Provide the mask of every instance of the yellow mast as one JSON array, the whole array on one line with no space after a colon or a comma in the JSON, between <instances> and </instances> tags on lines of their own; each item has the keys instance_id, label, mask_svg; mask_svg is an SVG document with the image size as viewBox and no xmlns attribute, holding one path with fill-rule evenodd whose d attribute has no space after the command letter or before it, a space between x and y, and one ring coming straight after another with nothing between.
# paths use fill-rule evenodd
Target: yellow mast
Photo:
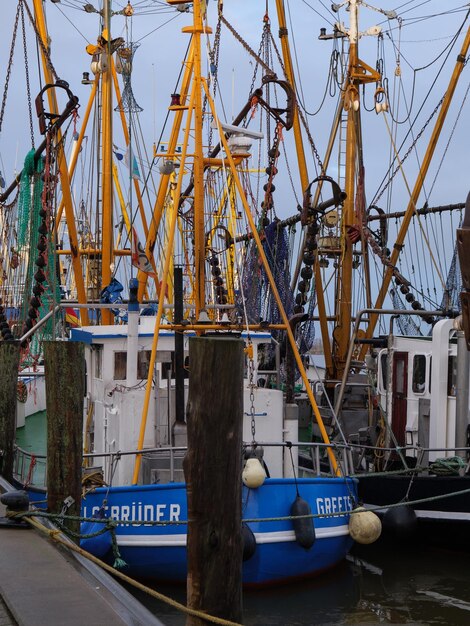
<instances>
[{"instance_id":1,"label":"yellow mast","mask_svg":"<svg viewBox=\"0 0 470 626\"><path fill-rule=\"evenodd\" d=\"M332 360L331 347L328 330L326 310L321 273L318 263L318 258L316 258L314 267L315 287L316 291L318 312L320 320L320 325L325 364L328 371L332 371ZM286 77L295 92L295 80L290 51L284 6L284 0L276 0L276 3L282 51L285 68ZM309 182L302 136L297 105L295 109L293 123L293 128L302 193L307 189Z\"/></svg>"},{"instance_id":2,"label":"yellow mast","mask_svg":"<svg viewBox=\"0 0 470 626\"><path fill-rule=\"evenodd\" d=\"M102 121L101 135L102 141L101 151L102 169L102 197L101 201L102 215L102 236L101 245L102 253L101 282L102 288L110 284L112 275L112 267L114 263L113 200L112 151L112 107L113 103L112 92L111 57L111 31L110 27L111 7L111 0L105 0L103 7L103 16L104 28L102 36L106 51L102 59L101 89ZM104 324L113 324L113 318L111 310L103 309L102 314L102 320Z\"/></svg>"},{"instance_id":3,"label":"yellow mast","mask_svg":"<svg viewBox=\"0 0 470 626\"><path fill-rule=\"evenodd\" d=\"M205 91L213 116L217 120L220 138L227 156L233 178L249 224L251 233L257 246L259 256L265 271L274 297L276 301L293 354L296 363L298 368L318 426L324 443L330 444L329 437L325 427L313 394L312 388L308 380L304 364L300 355L293 332L288 319L276 284L272 273L254 220L249 206L232 156L226 139L221 127L205 80L203 80ZM342 474L333 450L328 446L327 452L333 471L338 477Z\"/></svg>"},{"instance_id":4,"label":"yellow mast","mask_svg":"<svg viewBox=\"0 0 470 626\"><path fill-rule=\"evenodd\" d=\"M174 197L174 202L169 205L172 212L169 221L168 245L165 250L165 259L158 301L158 307L154 331L149 368L141 419L137 449L141 450L143 447L153 380L153 375L156 359L159 334L163 314L164 302L164 295L168 281L169 275L169 270L172 260L174 241L178 212L178 207L182 189L182 184L184 172L184 164L187 157L188 144L190 132L192 112L195 98L195 92L193 88L190 97L189 108L182 149L181 158L181 167L179 168L177 182ZM132 484L137 484L138 480L141 463L141 455L137 453L135 461Z\"/></svg>"},{"instance_id":5,"label":"yellow mast","mask_svg":"<svg viewBox=\"0 0 470 626\"><path fill-rule=\"evenodd\" d=\"M192 33L194 42L194 81L193 86L195 90L194 117L195 126L194 131L194 167L193 171L194 181L194 196L193 201L195 253L195 280L196 284L195 313L198 319L200 310L204 308L205 302L205 240L204 217L204 187L203 183L204 173L202 102L201 67L201 35L203 31L201 0L194 0L193 4L194 18L194 25L182 31Z\"/></svg>"},{"instance_id":6,"label":"yellow mast","mask_svg":"<svg viewBox=\"0 0 470 626\"><path fill-rule=\"evenodd\" d=\"M442 129L459 79L465 65L467 55L470 45L470 28L469 26L459 54L447 89L422 163L395 243L390 258L391 263L388 267L384 277L382 286L375 304L375 309L381 309L393 275L393 268L397 262L400 252L402 248L411 219L415 213L418 200ZM366 333L366 338L371 338L378 320L378 314L370 314L369 323ZM363 346L359 358L363 359L367 350L367 346Z\"/></svg>"},{"instance_id":7,"label":"yellow mast","mask_svg":"<svg viewBox=\"0 0 470 626\"><path fill-rule=\"evenodd\" d=\"M70 180L65 156L61 139L60 130L57 134L58 153L57 154L60 178L67 224L72 252L71 254L72 264L77 291L77 295L79 303L86 303L86 295L81 265L78 242L70 185ZM43 45L46 50L49 48L47 28L41 0L33 0L33 4L36 24ZM46 84L53 84L54 82L50 66L43 50L41 50L41 54L44 76ZM47 93L51 112L57 114L59 113L55 91L54 89L48 89ZM81 309L81 319L83 324L88 324L88 313L86 309Z\"/></svg>"},{"instance_id":8,"label":"yellow mast","mask_svg":"<svg viewBox=\"0 0 470 626\"><path fill-rule=\"evenodd\" d=\"M364 83L380 81L380 74L358 58L358 42L359 38L358 23L358 0L349 0L350 25L348 33L349 41L349 64L346 91L344 95L344 107L347 111L347 133L345 190L347 197L343 206L341 226L341 239L342 243L341 258L337 278L336 325L333 332L334 378L341 378L344 371L351 335L352 313L352 282L353 260L353 243L348 235L348 228L355 224L355 203L357 146L360 140L359 133L359 86Z\"/></svg>"},{"instance_id":9,"label":"yellow mast","mask_svg":"<svg viewBox=\"0 0 470 626\"><path fill-rule=\"evenodd\" d=\"M175 111L175 116L168 146L168 152L166 156L171 159L175 157L175 152L177 145L184 112L187 108L186 100L187 101L192 75L194 65L193 61L194 53L194 38L192 38L181 86L180 100L181 104L172 106L171 109ZM147 238L145 247L145 251L148 258L152 257L155 244L169 185L171 176L169 174L161 176L159 187ZM137 277L139 283L138 296L139 300L142 300L148 276L143 272L139 271Z\"/></svg>"},{"instance_id":10,"label":"yellow mast","mask_svg":"<svg viewBox=\"0 0 470 626\"><path fill-rule=\"evenodd\" d=\"M350 13L349 52L349 82L345 96L344 105L348 112L347 121L346 144L346 160L345 191L347 196L344 202L342 214L341 231L342 250L337 279L337 297L335 313L337 320L333 333L334 372L336 378L341 378L349 344L351 324L352 288L352 271L353 245L348 236L347 230L354 222L356 159L356 116L359 106L358 81L353 78L354 69L357 63L358 53L357 7L356 0L351 0L349 4Z\"/></svg>"},{"instance_id":11,"label":"yellow mast","mask_svg":"<svg viewBox=\"0 0 470 626\"><path fill-rule=\"evenodd\" d=\"M74 173L85 135L88 122L96 94L99 79L96 77L92 84L90 95L83 119L78 139L77 140L77 147L74 151L69 166L69 176L71 180ZM63 197L57 210L57 214L55 223L56 225L56 229L58 229L62 216L64 208L64 199Z\"/></svg>"},{"instance_id":12,"label":"yellow mast","mask_svg":"<svg viewBox=\"0 0 470 626\"><path fill-rule=\"evenodd\" d=\"M194 172L194 228L198 228L198 224L204 228L204 198L203 185L204 165L202 143L202 87L204 89L212 114L217 122L220 137L235 185L242 203L267 276L282 317L284 326L316 417L319 428L325 443L329 443L329 439L313 395L298 348L265 254L232 156L228 144L217 117L212 99L205 80L201 77L200 60L200 35L203 31L200 0L193 0L193 26L182 28L183 32L193 33L194 55L194 64L193 79L180 165L174 200L170 205L172 212L170 220L169 236L159 296L159 301L151 353L148 375L137 448L142 449L146 430L148 410L152 386L153 369L155 364L159 333L164 305L163 297L167 283L177 221L177 213L181 192L182 180L187 154L192 115L194 118L196 143L199 136L199 145L195 145L193 159L195 169L200 168L200 173ZM197 281L204 280L204 271L198 271L196 267L196 308L197 314L204 304L204 286L200 286ZM205 238L203 229L202 236L202 249L197 250L195 255L196 263L205 263ZM132 484L137 484L141 463L141 454L136 454ZM338 475L342 474L332 449L328 447L327 452L334 471ZM194 235L196 248L201 237L200 232ZM181 0L166 0L170 4L177 4Z\"/></svg>"},{"instance_id":13,"label":"yellow mast","mask_svg":"<svg viewBox=\"0 0 470 626\"><path fill-rule=\"evenodd\" d=\"M137 200L139 206L140 216L142 221L142 225L145 237L148 235L148 225L146 219L142 196L138 179L134 178L133 182ZM121 95L114 59L111 57L111 69L116 97L117 102L121 102ZM130 143L130 135L125 116L124 111L121 106L119 110L126 148ZM149 260L153 261L153 257Z\"/></svg>"}]
</instances>

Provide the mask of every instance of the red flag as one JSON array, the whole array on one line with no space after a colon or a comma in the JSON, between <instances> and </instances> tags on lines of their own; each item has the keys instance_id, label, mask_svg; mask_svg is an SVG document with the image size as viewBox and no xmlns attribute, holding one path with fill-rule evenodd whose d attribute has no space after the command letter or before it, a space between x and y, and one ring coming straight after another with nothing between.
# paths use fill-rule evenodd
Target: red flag
<instances>
[{"instance_id":1,"label":"red flag","mask_svg":"<svg viewBox=\"0 0 470 626\"><path fill-rule=\"evenodd\" d=\"M70 327L74 328L82 326L81 325L80 320L78 316L78 314L75 309L71 308L66 308L65 311L65 322L70 325Z\"/></svg>"}]
</instances>

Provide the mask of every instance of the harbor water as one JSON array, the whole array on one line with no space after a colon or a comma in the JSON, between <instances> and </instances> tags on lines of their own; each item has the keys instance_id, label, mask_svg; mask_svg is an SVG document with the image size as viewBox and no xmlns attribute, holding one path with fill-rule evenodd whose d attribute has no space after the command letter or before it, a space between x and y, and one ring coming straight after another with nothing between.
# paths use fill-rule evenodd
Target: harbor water
<instances>
[{"instance_id":1,"label":"harbor water","mask_svg":"<svg viewBox=\"0 0 470 626\"><path fill-rule=\"evenodd\" d=\"M404 624L419 626L437 625L444 626L468 626L470 622L470 555L424 547L380 546L370 546L359 550L333 570L318 578L272 589L244 592L244 626L295 626L349 624L359 625ZM168 626L184 626L186 619L184 615L163 603L134 590L135 595ZM182 603L185 603L185 589L181 587L155 585L155 589Z\"/></svg>"},{"instance_id":2,"label":"harbor water","mask_svg":"<svg viewBox=\"0 0 470 626\"><path fill-rule=\"evenodd\" d=\"M439 550L420 545L405 546L400 544L389 546L373 544L354 550L342 564L332 570L312 579L271 589L245 591L243 600L244 626L296 626L346 624L390 624L467 626L470 622L470 553ZM184 614L144 593L129 587L130 591L167 626L184 626L186 619ZM33 419L29 418L29 429L18 429L18 443L26 451L45 452L45 433L43 416L38 413ZM166 586L158 584L153 588L181 603L186 604L185 586ZM41 472L41 467L38 463L34 471Z\"/></svg>"}]
</instances>

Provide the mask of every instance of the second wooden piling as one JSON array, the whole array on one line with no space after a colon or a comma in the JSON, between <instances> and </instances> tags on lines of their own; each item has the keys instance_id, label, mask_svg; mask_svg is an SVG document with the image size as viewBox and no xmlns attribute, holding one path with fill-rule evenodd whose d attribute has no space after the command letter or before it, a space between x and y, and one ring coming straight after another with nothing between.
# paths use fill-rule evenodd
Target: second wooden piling
<instances>
[{"instance_id":1,"label":"second wooden piling","mask_svg":"<svg viewBox=\"0 0 470 626\"><path fill-rule=\"evenodd\" d=\"M191 338L189 342L189 356L190 382L187 412L188 450L184 463L188 503L188 567L187 598L188 606L228 620L242 622L242 549L241 498L243 400L243 340L225 337ZM186 626L200 626L206 622L189 615Z\"/></svg>"},{"instance_id":2,"label":"second wooden piling","mask_svg":"<svg viewBox=\"0 0 470 626\"><path fill-rule=\"evenodd\" d=\"M85 376L84 345L79 342L50 341L44 343L44 350L46 385L47 439L47 488L48 510L52 513L61 513L65 500L70 496L74 501L68 509L67 514L75 516L80 515L81 506L83 438L83 412L85 388ZM66 524L73 532L79 532L80 524L77 520Z\"/></svg>"},{"instance_id":3,"label":"second wooden piling","mask_svg":"<svg viewBox=\"0 0 470 626\"><path fill-rule=\"evenodd\" d=\"M0 472L5 479L11 482L13 475L14 449L16 421L16 413L18 372L20 352L19 342L13 341L0 341L0 445L1 461Z\"/></svg>"}]
</instances>

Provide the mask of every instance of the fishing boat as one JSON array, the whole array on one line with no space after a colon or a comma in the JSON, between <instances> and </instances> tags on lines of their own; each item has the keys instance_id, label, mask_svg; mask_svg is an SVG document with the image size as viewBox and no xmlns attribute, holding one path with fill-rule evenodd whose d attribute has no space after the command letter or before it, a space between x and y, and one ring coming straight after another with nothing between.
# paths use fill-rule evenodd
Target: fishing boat
<instances>
[{"instance_id":1,"label":"fishing boat","mask_svg":"<svg viewBox=\"0 0 470 626\"><path fill-rule=\"evenodd\" d=\"M241 337L246 344L243 429L245 466L242 502L244 529L252 546L243 563L243 581L250 585L266 585L320 573L342 561L353 543L349 528L349 513L357 504L356 480L349 477L350 448L330 441L306 375L302 353L311 343L313 319L298 309L307 285L297 298L289 284L286 227L301 221L301 211L284 223L276 217L274 180L279 174L284 137L293 128L298 143L300 126L289 49L285 40L276 62L286 70L281 80L272 68L269 53L255 54L224 16L222 3L218 3L216 35L211 41L208 10L199 0L190 3L168 0L167 8L188 21L182 31L190 36L182 71L172 91L168 113L172 127L164 129L149 158L140 148L139 107L133 88L136 46L129 37L112 38L112 3L107 0L101 13L88 3L84 12L100 14L97 42L87 46L91 71L83 73L82 85L90 90L82 120L78 116L78 101L73 84L58 78L50 47L42 1L34 2L34 26L45 79L35 103L42 140L41 147L32 149L22 173L0 196L4 204L24 176L27 195L37 212L37 227L28 247L35 269L24 290L29 301L25 316L15 330L6 322L4 340L17 337L26 353L41 330L51 339L60 337L84 343L86 367L86 395L83 420L85 494L82 501L82 517L114 519L116 543L130 575L170 581L185 580L188 507L182 462L188 441L184 409L192 374L188 348L192 337L213 333ZM251 85L232 120L222 121L216 110L221 49L220 32L223 25L249 52L256 64ZM292 380L298 372L323 439L300 444L309 451L314 475L300 477L298 415ZM44 452L17 449L17 479L39 506L44 497L44 471L37 471ZM333 179L322 173L321 182L331 186L332 196L323 206L339 207L345 198ZM304 282L311 278L314 259L311 230L302 271ZM86 540L86 548L106 559L113 559L111 545ZM119 13L128 30L138 10L129 3ZM308 516L308 537L300 536L295 521L298 515ZM78 172L88 148L94 166L79 178ZM262 18L264 44L271 41L271 21L265 13ZM203 42L208 46L209 74L204 77L202 60ZM307 188L305 167L301 165L300 195ZM281 30L286 28L284 10L280 4L277 13ZM28 13L27 4L20 0L16 20ZM263 188L253 186L252 173L264 180ZM251 158L253 143L259 153L258 164ZM247 475L253 466L259 477L253 482ZM112 132L114 117L120 122L120 133ZM119 165L126 162L123 180L119 178ZM91 149L92 129L98 133ZM70 137L70 157L64 148ZM242 480L242 476L227 476L227 480ZM155 169L159 179L153 188Z\"/></svg>"},{"instance_id":2,"label":"fishing boat","mask_svg":"<svg viewBox=\"0 0 470 626\"><path fill-rule=\"evenodd\" d=\"M451 42L458 55L449 61L449 80L434 97L435 107L418 124L419 114L407 109L405 133L400 135L399 94L388 87L387 62L379 25L360 31L357 9L366 4L359 1L333 5L335 13L347 5L350 15L350 27L337 20L332 33L321 32L320 39L347 41L348 52L337 76L341 76L339 104L329 147L338 144L343 153L344 183L339 186L347 195L339 210L318 216L318 199L311 203L312 220L317 222L317 259L322 271L316 275L317 294L328 281L335 283L329 322L318 301L326 375L313 382L316 398L331 438L355 444L355 472L359 482L359 501L383 516L383 537L391 536L396 543L410 539L468 549L469 485L468 317L466 231L462 217L467 189L453 205L447 201L432 207L430 196L452 141L465 101L467 91L458 88L469 46L468 12L460 18ZM390 143L389 162L379 186L366 187L367 146L362 134L365 116L375 112L384 121ZM363 61L358 52L359 42L366 36L379 34L376 67ZM406 209L398 211L392 203L391 186L396 185L398 176L403 178ZM397 39L393 64L395 80L402 83L402 47ZM417 151L418 163L409 175L406 160L412 151ZM397 19L400 32L404 21L393 11L380 10L389 22ZM417 140L427 133L429 143L418 153ZM308 453L301 458L304 475L308 475L310 461ZM367 83L376 83L373 99L367 101ZM375 134L372 140L372 154L379 159ZM319 436L314 423L308 438ZM328 172L329 150L322 165ZM452 102L458 93L461 105ZM347 139L343 150L341 134Z\"/></svg>"}]
</instances>

